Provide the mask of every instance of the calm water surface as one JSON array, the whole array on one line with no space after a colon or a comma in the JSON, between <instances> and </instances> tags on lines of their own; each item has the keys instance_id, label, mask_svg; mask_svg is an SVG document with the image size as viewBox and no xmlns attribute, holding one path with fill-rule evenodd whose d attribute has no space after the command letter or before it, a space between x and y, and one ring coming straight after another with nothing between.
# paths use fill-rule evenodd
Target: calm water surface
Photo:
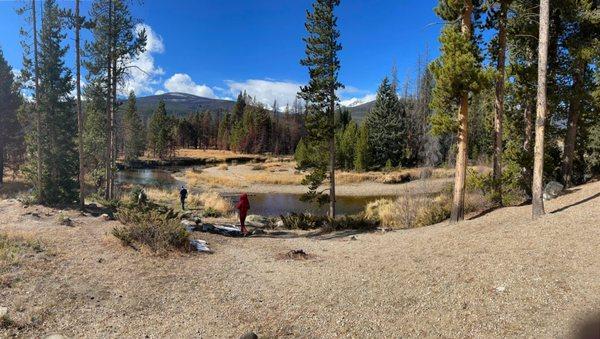
<instances>
[{"instance_id":1,"label":"calm water surface","mask_svg":"<svg viewBox=\"0 0 600 339\"><path fill-rule=\"evenodd\" d=\"M281 193L257 193L249 196L251 206L250 213L268 216L276 216L293 212L297 213L308 212L315 214L326 214L328 210L328 205L320 206L314 203L301 202L299 194ZM174 189L186 184L173 177L172 172L162 169L137 169L135 170L126 170L118 171L116 181L119 185L125 183L134 185L160 187L161 188ZM364 206L371 201L383 198L381 197L366 196L352 197L338 196L336 207L338 214L354 214L364 210ZM232 194L227 197L235 204L238 198Z\"/></svg>"}]
</instances>

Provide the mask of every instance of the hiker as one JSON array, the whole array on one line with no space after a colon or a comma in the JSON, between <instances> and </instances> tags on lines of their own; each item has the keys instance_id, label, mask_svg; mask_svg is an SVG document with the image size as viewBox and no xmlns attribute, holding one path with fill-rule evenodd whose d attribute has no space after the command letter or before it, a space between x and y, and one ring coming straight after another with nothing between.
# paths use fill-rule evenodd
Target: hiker
<instances>
[{"instance_id":1,"label":"hiker","mask_svg":"<svg viewBox=\"0 0 600 339\"><path fill-rule=\"evenodd\" d=\"M179 192L182 209L183 210L185 210L185 201L187 197L188 192L187 191L184 186L181 186L180 192Z\"/></svg>"},{"instance_id":2,"label":"hiker","mask_svg":"<svg viewBox=\"0 0 600 339\"><path fill-rule=\"evenodd\" d=\"M250 208L249 200L248 199L248 195L245 193L240 196L239 202L236 206L236 207L239 211L239 215L241 227L241 231L243 235L247 235L248 231L245 226L245 221L247 214L247 213Z\"/></svg>"}]
</instances>

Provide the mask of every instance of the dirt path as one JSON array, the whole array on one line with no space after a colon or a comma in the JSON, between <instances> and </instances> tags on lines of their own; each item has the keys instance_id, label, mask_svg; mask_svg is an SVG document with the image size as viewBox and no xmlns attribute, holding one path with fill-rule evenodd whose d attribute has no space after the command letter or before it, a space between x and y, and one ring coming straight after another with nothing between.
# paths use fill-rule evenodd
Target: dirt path
<instances>
[{"instance_id":1,"label":"dirt path","mask_svg":"<svg viewBox=\"0 0 600 339\"><path fill-rule=\"evenodd\" d=\"M57 333L73 337L172 337L235 338L252 329L261 336L318 337L403 337L407 336L480 337L524 336L529 337L565 337L582 321L591 315L600 316L600 181L573 189L571 193L547 203L548 216L534 222L530 221L530 206L501 209L457 225L440 224L424 228L385 233L359 234L356 240L335 234L325 239L304 236L235 239L203 234L193 235L208 241L216 253L211 255L174 255L164 258L141 254L121 246L108 232L116 223L70 212L76 227L58 226L55 211L39 207L23 208L17 201L0 201L0 232L42 239L47 251L23 257L21 265L0 277L6 282L9 274L12 283L0 285L0 306L9 307L9 317L22 326L0 329L0 335L39 336ZM282 253L301 248L314 257L308 260L281 260ZM35 210L39 217L26 214Z\"/></svg>"}]
</instances>

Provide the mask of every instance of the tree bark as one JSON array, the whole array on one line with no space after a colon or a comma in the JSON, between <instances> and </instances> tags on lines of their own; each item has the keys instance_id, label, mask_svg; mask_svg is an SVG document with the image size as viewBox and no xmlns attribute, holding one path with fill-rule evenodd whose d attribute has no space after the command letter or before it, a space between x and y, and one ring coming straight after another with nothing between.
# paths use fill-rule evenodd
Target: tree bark
<instances>
[{"instance_id":1,"label":"tree bark","mask_svg":"<svg viewBox=\"0 0 600 339\"><path fill-rule=\"evenodd\" d=\"M37 20L35 0L32 0L32 19L34 54L34 72L35 94L35 100L34 107L36 118L36 138L37 156L36 177L37 181L38 197L40 201L44 201L44 196L42 186L42 157L41 126L41 113L39 109L39 74L38 51L37 26Z\"/></svg>"},{"instance_id":2,"label":"tree bark","mask_svg":"<svg viewBox=\"0 0 600 339\"><path fill-rule=\"evenodd\" d=\"M0 187L2 186L3 182L4 171L4 167L5 161L4 162L5 156L5 147L4 143L0 143Z\"/></svg>"},{"instance_id":3,"label":"tree bark","mask_svg":"<svg viewBox=\"0 0 600 339\"><path fill-rule=\"evenodd\" d=\"M500 11L498 39L499 49L497 69L498 73L496 81L495 94L495 105L493 147L493 176L495 195L494 197L497 204L502 205L502 186L501 182L502 174L502 157L503 143L502 145L503 131L504 101L505 63L506 45L506 35L507 5L507 0L502 0L500 4Z\"/></svg>"},{"instance_id":4,"label":"tree bark","mask_svg":"<svg viewBox=\"0 0 600 339\"><path fill-rule=\"evenodd\" d=\"M334 114L335 104L334 99L335 93L332 93L330 106L331 114L332 133L329 144L330 162L329 166L330 168L330 198L329 215L334 223L335 222L336 212L336 203L335 180L335 165L336 161L335 140L334 127L335 129Z\"/></svg>"},{"instance_id":5,"label":"tree bark","mask_svg":"<svg viewBox=\"0 0 600 339\"><path fill-rule=\"evenodd\" d=\"M549 36L549 0L540 0L539 44L538 51L538 79L537 98L535 136L532 196L532 217L536 219L545 214L543 199L543 175L544 153L544 134L547 111L546 85L547 81L548 44Z\"/></svg>"},{"instance_id":6,"label":"tree bark","mask_svg":"<svg viewBox=\"0 0 600 339\"><path fill-rule=\"evenodd\" d=\"M455 176L452 208L450 222L455 223L464 219L464 210L465 188L468 157L468 92L461 94L459 106L458 119L459 126L458 137L458 149L455 168ZM473 7L472 2L468 1L462 14L461 23L461 30L462 34L470 39L472 26L471 17Z\"/></svg>"},{"instance_id":7,"label":"tree bark","mask_svg":"<svg viewBox=\"0 0 600 339\"><path fill-rule=\"evenodd\" d=\"M574 73L571 99L567 124L567 130L565 138L562 165L562 177L565 188L571 187L572 185L573 162L575 154L575 147L581 108L581 97L583 81L582 80L583 72L582 65L578 64Z\"/></svg>"},{"instance_id":8,"label":"tree bark","mask_svg":"<svg viewBox=\"0 0 600 339\"><path fill-rule=\"evenodd\" d=\"M85 184L84 161L83 138L84 122L81 99L81 73L80 32L81 28L80 7L80 0L75 0L75 18L76 22L75 27L75 37L76 59L76 96L77 106L78 128L78 140L79 162L79 201L80 209L84 210L85 204Z\"/></svg>"},{"instance_id":9,"label":"tree bark","mask_svg":"<svg viewBox=\"0 0 600 339\"><path fill-rule=\"evenodd\" d=\"M113 48L112 43L112 0L108 0L108 22L109 20L108 29L109 31L108 38L107 65L107 108L106 106L107 114L107 125L108 129L106 139L106 151L105 174L106 178L105 189L105 199L112 199L111 182L112 170L111 172L112 156L111 142L112 134L111 130L112 114L112 75L113 71L112 66L112 59L113 57L112 52Z\"/></svg>"}]
</instances>

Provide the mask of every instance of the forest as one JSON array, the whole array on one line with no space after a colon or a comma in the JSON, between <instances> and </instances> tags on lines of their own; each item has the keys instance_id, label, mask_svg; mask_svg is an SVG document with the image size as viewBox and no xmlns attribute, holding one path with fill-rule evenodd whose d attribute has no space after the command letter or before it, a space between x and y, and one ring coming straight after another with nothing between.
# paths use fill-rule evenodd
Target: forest
<instances>
[{"instance_id":1,"label":"forest","mask_svg":"<svg viewBox=\"0 0 600 339\"><path fill-rule=\"evenodd\" d=\"M240 93L231 112L191 112L184 118L171 116L162 102L146 122L136 109L136 93L122 94L122 85L130 70L130 61L145 50L146 31L135 31L129 1L94 0L88 15L79 14L79 1L74 1L74 8L61 8L56 1L46 0L39 9L35 1L27 2L18 10L29 25L22 28L23 70L16 75L0 54L1 123L0 128L0 179L5 172L22 173L33 186L36 201L49 204L84 204L87 182L108 200L116 197L114 180L117 162L126 162L145 156L166 159L174 156L178 148L223 149L242 153L293 154L299 169L307 171L306 183L310 189L307 198L332 203L330 214L335 215L335 170L347 170L360 172L423 166L456 166L453 221L461 220L467 164L488 164L493 170L481 180L499 206L503 203L503 193L519 191L539 206L542 183L557 181L568 187L586 182L600 173L599 16L597 0L553 2L545 19L536 0L471 1L463 2L440 0L434 11L444 24L440 37L440 55L435 59L420 58L413 80L400 85L395 68L381 80L374 106L361 121L354 120L346 108L340 106L337 91L344 87L337 79L341 66L337 53L342 50L334 9L340 1L318 1L313 14L307 17L306 57L300 61L309 70L310 81L299 93L296 101L282 109L276 102L269 108L245 93ZM93 39L81 42L81 30L89 30ZM67 65L67 53L75 53L75 65ZM86 69L85 86L81 86L82 69ZM316 191L326 183L330 192Z\"/></svg>"}]
</instances>

